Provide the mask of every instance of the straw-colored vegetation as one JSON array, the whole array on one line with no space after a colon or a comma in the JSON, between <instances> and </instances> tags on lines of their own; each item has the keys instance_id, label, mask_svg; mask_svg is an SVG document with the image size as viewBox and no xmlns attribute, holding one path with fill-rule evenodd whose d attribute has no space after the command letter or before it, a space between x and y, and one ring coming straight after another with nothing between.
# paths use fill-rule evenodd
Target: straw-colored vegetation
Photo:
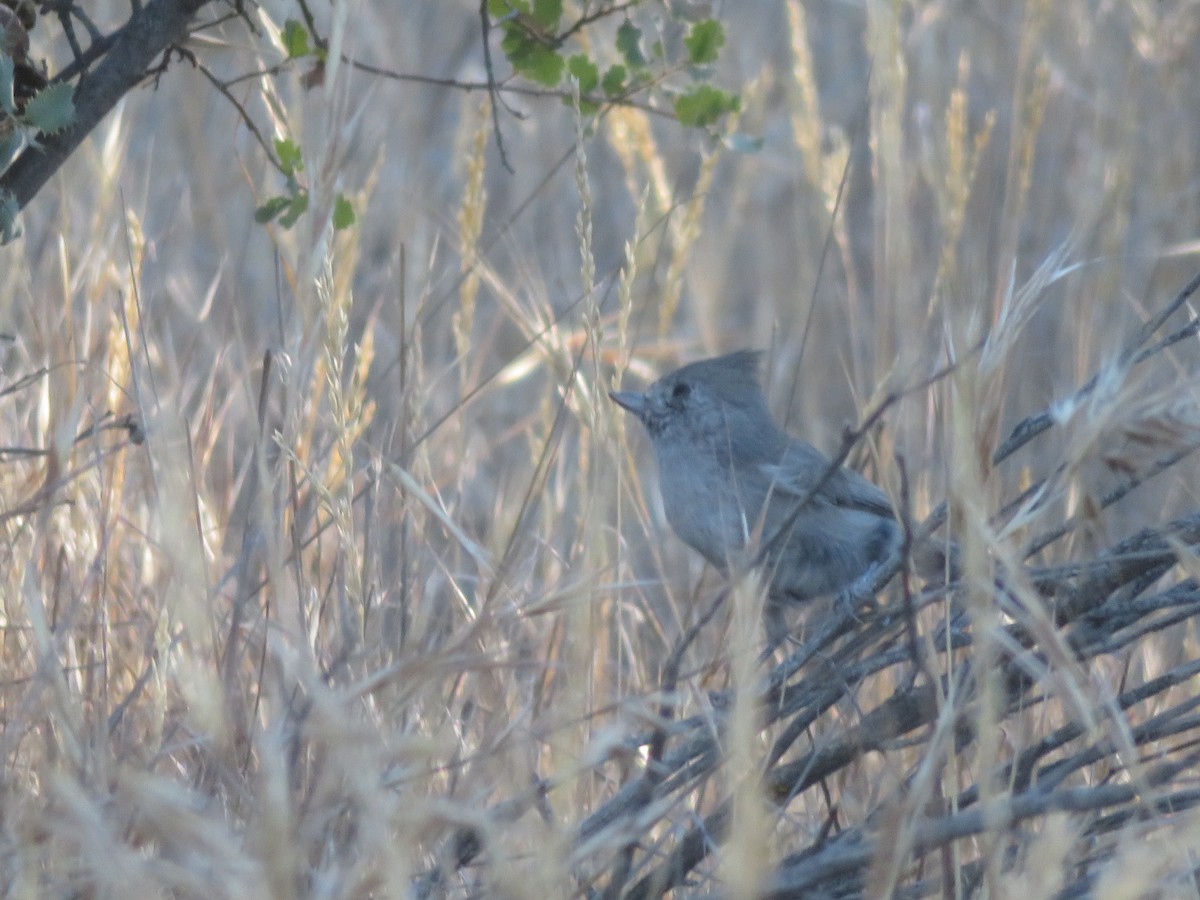
<instances>
[{"instance_id":1,"label":"straw-colored vegetation","mask_svg":"<svg viewBox=\"0 0 1200 900\"><path fill-rule=\"evenodd\" d=\"M281 184L229 102L184 61L127 100L26 210L23 239L0 250L4 340L0 456L0 892L16 897L847 897L1198 896L1200 510L1193 450L1200 438L1195 298L1175 299L1196 273L1200 137L1196 3L1135 0L971 4L863 2L718 4L729 34L714 81L743 91L733 137L718 143L634 105L582 122L562 99L510 94L499 120L513 175L500 165L486 92L401 82L338 65L307 90L302 66L234 91L264 133L292 136L304 150L311 209L292 230L254 224L253 209ZM768 349L768 395L790 427L885 485L915 530L930 516L961 546L965 575L948 591L899 574L877 596L795 610L795 643L764 665L755 584L723 585L663 522L646 441L605 395L691 359L745 346ZM484 78L476 3L356 2L314 6L350 56L394 71L474 81ZM193 48L222 78L278 62L265 16L258 37L234 20ZM357 224L334 234L328 222L339 193L355 204ZM93 13L119 20L129 5L114 0Z\"/></svg>"}]
</instances>

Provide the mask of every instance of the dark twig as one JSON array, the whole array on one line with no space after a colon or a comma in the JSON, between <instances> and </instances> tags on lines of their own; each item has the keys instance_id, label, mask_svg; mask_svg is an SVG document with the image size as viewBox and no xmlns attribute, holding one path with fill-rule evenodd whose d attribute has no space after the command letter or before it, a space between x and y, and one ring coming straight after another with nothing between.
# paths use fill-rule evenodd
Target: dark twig
<instances>
[{"instance_id":1,"label":"dark twig","mask_svg":"<svg viewBox=\"0 0 1200 900\"><path fill-rule=\"evenodd\" d=\"M666 770L661 766L667 738L667 726L674 717L676 704L674 699L682 660L685 652L703 628L715 615L728 598L729 590L724 588L709 608L677 642L663 668L660 689L663 699L658 712L658 723L654 729L647 760L626 814L632 818L650 804ZM631 871L637 841L626 842L619 854L613 874L603 896L607 900L618 900Z\"/></svg>"},{"instance_id":2,"label":"dark twig","mask_svg":"<svg viewBox=\"0 0 1200 900\"><path fill-rule=\"evenodd\" d=\"M511 174L515 174L514 170L508 160L504 146L502 133L499 119L499 106L501 102L498 95L490 47L490 31L491 25L487 0L480 0L480 12L482 44L489 97L493 121L493 129L502 165Z\"/></svg>"},{"instance_id":3,"label":"dark twig","mask_svg":"<svg viewBox=\"0 0 1200 900\"><path fill-rule=\"evenodd\" d=\"M1135 339L1119 356L1120 365L1137 365L1164 349L1200 331L1200 320L1193 320L1184 328L1153 346L1144 350L1138 350L1200 287L1200 274L1194 276L1168 305L1143 326ZM1045 432L1053 425L1054 419L1052 412L1048 409L1024 419L1014 428L993 454L991 463L998 465L1034 438ZM1079 402L1094 390L1099 381L1097 373L1072 395L1072 401Z\"/></svg>"}]
</instances>

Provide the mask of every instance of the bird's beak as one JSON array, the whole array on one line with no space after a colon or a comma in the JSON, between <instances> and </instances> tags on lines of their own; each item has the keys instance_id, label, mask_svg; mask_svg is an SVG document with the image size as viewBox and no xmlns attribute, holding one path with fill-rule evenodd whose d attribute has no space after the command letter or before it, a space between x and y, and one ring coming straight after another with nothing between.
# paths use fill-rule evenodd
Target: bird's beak
<instances>
[{"instance_id":1,"label":"bird's beak","mask_svg":"<svg viewBox=\"0 0 1200 900\"><path fill-rule=\"evenodd\" d=\"M641 417L645 411L646 407L646 400L645 395L640 393L627 391L613 391L608 393L612 400L620 406L638 416Z\"/></svg>"}]
</instances>

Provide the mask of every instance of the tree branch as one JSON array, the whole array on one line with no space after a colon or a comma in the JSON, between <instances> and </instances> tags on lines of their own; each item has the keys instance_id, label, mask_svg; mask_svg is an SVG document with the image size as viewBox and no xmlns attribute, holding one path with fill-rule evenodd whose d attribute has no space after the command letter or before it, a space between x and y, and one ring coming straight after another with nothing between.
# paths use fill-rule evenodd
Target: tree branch
<instances>
[{"instance_id":1,"label":"tree branch","mask_svg":"<svg viewBox=\"0 0 1200 900\"><path fill-rule=\"evenodd\" d=\"M114 34L108 50L100 64L82 77L74 92L75 120L61 132L42 138L40 147L28 148L0 178L0 191L11 192L22 210L117 103L124 96L144 78L154 59L168 47L184 38L188 24L210 0L152 0L136 11L121 29Z\"/></svg>"}]
</instances>

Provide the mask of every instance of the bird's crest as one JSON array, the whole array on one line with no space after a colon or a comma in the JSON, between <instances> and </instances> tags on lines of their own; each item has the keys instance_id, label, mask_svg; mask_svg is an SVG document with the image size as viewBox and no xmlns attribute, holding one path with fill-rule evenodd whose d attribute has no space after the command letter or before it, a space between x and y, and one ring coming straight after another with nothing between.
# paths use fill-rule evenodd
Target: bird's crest
<instances>
[{"instance_id":1,"label":"bird's crest","mask_svg":"<svg viewBox=\"0 0 1200 900\"><path fill-rule=\"evenodd\" d=\"M674 377L677 381L705 383L721 401L735 405L745 403L748 399L762 396L762 389L759 380L759 366L762 354L759 350L741 350L726 355L696 362L686 366L676 372Z\"/></svg>"}]
</instances>

